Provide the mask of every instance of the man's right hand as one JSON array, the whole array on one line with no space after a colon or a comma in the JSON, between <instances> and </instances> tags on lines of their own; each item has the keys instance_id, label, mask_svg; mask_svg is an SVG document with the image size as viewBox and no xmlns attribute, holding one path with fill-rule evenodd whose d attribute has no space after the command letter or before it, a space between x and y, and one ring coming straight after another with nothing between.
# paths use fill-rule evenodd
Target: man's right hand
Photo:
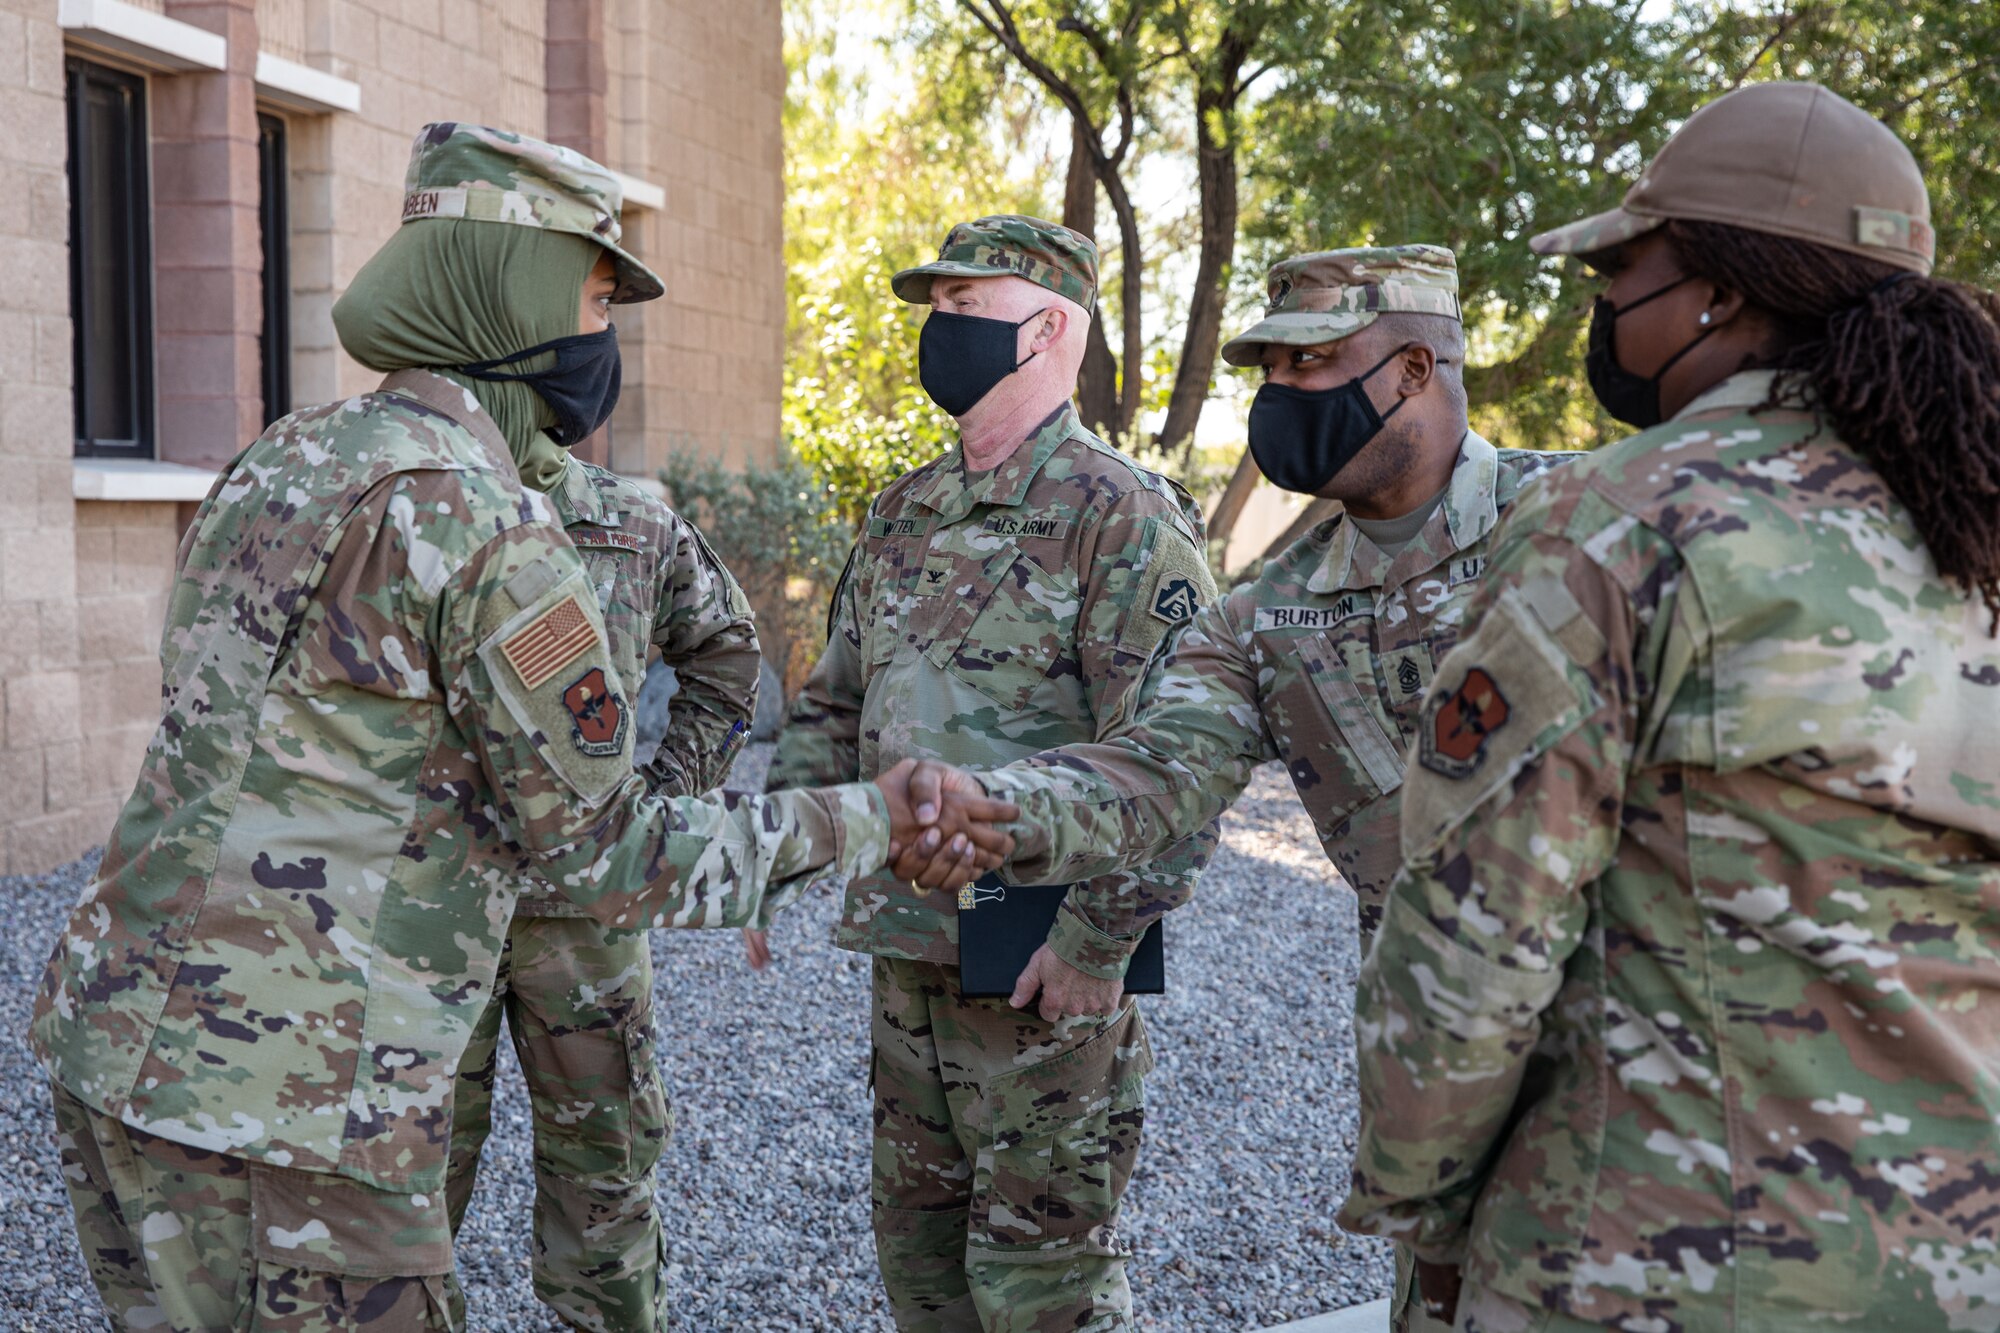
<instances>
[{"instance_id":1,"label":"man's right hand","mask_svg":"<svg viewBox=\"0 0 2000 1333\"><path fill-rule=\"evenodd\" d=\"M874 780L889 804L891 819L891 867L897 876L927 888L958 887L999 866L1014 849L1013 837L994 826L1018 818L1019 810L1013 803L990 799L970 772L931 761L904 760Z\"/></svg>"}]
</instances>

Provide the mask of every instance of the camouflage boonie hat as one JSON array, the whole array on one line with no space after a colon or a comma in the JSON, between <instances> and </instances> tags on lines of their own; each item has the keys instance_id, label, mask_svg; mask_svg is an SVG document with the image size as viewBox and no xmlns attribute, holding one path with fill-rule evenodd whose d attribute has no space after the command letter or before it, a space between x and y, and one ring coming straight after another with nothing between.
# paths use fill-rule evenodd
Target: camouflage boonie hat
<instances>
[{"instance_id":1,"label":"camouflage boonie hat","mask_svg":"<svg viewBox=\"0 0 2000 1333\"><path fill-rule=\"evenodd\" d=\"M626 303L655 299L665 292L660 278L620 246L622 188L610 170L571 149L518 134L465 123L443 122L425 125L416 136L406 177L402 222L453 219L507 223L576 234L602 245L612 256L619 284L611 300Z\"/></svg>"},{"instance_id":2,"label":"camouflage boonie hat","mask_svg":"<svg viewBox=\"0 0 2000 1333\"><path fill-rule=\"evenodd\" d=\"M1263 319L1222 347L1221 355L1229 365L1247 367L1260 365L1265 345L1310 346L1344 338L1373 323L1381 312L1436 314L1461 319L1455 258L1450 250L1435 245L1413 244L1389 247L1365 247L1313 253L1288 258L1273 267L1268 276L1268 301Z\"/></svg>"},{"instance_id":3,"label":"camouflage boonie hat","mask_svg":"<svg viewBox=\"0 0 2000 1333\"><path fill-rule=\"evenodd\" d=\"M1927 276L1932 268L1936 247L1927 189L1918 162L1893 131L1870 114L1819 85L1794 82L1770 82L1745 86L1699 108L1659 151L1615 208L1532 237L1530 248L1540 254L1591 256L1650 232L1673 218L1716 223L1812 242Z\"/></svg>"},{"instance_id":4,"label":"camouflage boonie hat","mask_svg":"<svg viewBox=\"0 0 2000 1333\"><path fill-rule=\"evenodd\" d=\"M1092 311L1097 287L1098 248L1088 237L1059 224L1021 215L994 215L953 226L933 262L896 272L890 281L895 295L908 303L928 303L932 278L943 276L980 277L1021 276Z\"/></svg>"}]
</instances>

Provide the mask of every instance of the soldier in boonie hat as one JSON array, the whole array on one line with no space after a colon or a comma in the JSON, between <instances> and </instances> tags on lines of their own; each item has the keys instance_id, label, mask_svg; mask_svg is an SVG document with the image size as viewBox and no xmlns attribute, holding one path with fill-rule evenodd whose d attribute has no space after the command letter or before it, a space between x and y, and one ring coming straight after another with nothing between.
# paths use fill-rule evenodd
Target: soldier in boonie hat
<instances>
[{"instance_id":1,"label":"soldier in boonie hat","mask_svg":"<svg viewBox=\"0 0 2000 1333\"><path fill-rule=\"evenodd\" d=\"M933 262L899 271L891 279L892 290L900 299L917 305L931 301L931 280L937 277L982 277L1020 276L1076 303L1087 312L1093 311L1098 279L1098 249L1091 239L1065 226L1023 215L992 215L952 227Z\"/></svg>"},{"instance_id":2,"label":"soldier in boonie hat","mask_svg":"<svg viewBox=\"0 0 2000 1333\"><path fill-rule=\"evenodd\" d=\"M1267 312L1259 322L1223 346L1222 355L1227 364L1244 367L1260 365L1265 345L1310 346L1343 338L1373 323L1382 312L1398 312L1461 317L1455 261L1452 251L1435 245L1413 244L1388 247L1367 247L1304 254L1281 261L1269 272Z\"/></svg>"},{"instance_id":3,"label":"soldier in boonie hat","mask_svg":"<svg viewBox=\"0 0 2000 1333\"><path fill-rule=\"evenodd\" d=\"M446 217L508 223L586 236L610 252L619 282L613 303L646 301L660 297L665 290L659 277L621 246L622 187L614 173L572 149L511 132L458 122L426 124L417 135L406 177L402 222Z\"/></svg>"}]
</instances>

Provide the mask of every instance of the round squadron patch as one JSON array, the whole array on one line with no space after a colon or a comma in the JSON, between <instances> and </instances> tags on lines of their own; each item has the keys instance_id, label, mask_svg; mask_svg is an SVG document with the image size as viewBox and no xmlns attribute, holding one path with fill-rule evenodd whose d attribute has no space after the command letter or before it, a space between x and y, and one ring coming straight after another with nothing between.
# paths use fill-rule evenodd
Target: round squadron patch
<instances>
[{"instance_id":1,"label":"round squadron patch","mask_svg":"<svg viewBox=\"0 0 2000 1333\"><path fill-rule=\"evenodd\" d=\"M619 754L621 750L629 712L619 694L610 687L603 669L592 667L565 689L561 699L572 720L572 738L578 750L587 755L601 757Z\"/></svg>"},{"instance_id":2,"label":"round squadron patch","mask_svg":"<svg viewBox=\"0 0 2000 1333\"><path fill-rule=\"evenodd\" d=\"M1485 760L1488 738L1505 726L1513 710L1496 683L1483 667L1472 667L1458 687L1434 696L1427 709L1428 720L1419 730L1419 759L1424 768L1457 780L1472 775Z\"/></svg>"}]
</instances>

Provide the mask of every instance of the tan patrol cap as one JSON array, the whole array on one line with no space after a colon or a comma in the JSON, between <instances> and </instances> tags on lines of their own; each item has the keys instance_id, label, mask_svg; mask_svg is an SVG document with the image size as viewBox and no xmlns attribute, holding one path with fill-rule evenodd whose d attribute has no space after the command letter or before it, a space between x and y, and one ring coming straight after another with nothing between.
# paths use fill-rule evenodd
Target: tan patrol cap
<instances>
[{"instance_id":1,"label":"tan patrol cap","mask_svg":"<svg viewBox=\"0 0 2000 1333\"><path fill-rule=\"evenodd\" d=\"M1747 85L1702 107L1671 137L1615 209L1533 237L1529 246L1539 254L1588 255L1651 231L1672 218L1711 222L1810 241L1925 275L1932 269L1935 247L1927 189L1913 155L1888 127L1851 103L1820 86L1792 81Z\"/></svg>"}]
</instances>

